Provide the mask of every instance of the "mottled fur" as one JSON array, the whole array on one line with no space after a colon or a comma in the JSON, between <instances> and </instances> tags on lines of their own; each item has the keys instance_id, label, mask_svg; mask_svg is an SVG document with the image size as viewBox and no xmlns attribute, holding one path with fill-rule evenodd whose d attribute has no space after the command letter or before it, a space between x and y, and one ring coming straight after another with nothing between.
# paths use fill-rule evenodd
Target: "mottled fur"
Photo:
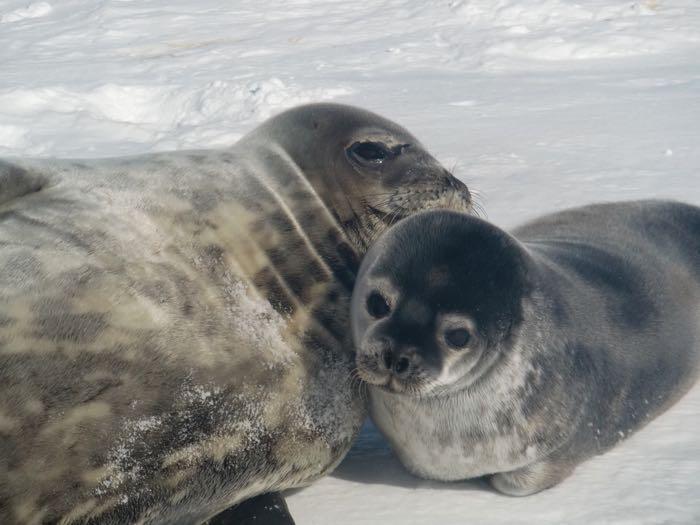
<instances>
[{"instance_id":1,"label":"mottled fur","mask_svg":"<svg viewBox=\"0 0 700 525\"><path fill-rule=\"evenodd\" d=\"M312 105L291 110L265 123L231 148L225 150L172 152L105 160L11 160L0 164L0 522L5 523L198 523L250 496L308 483L332 469L348 449L365 415L365 406L350 375L354 365L348 322L349 299L359 260L371 239L386 226L386 218L433 206L469 207L469 194L404 129L371 113L341 105ZM365 140L411 145L400 154L366 169L352 160L346 150L351 144ZM383 201L366 208L380 192Z\"/></svg>"},{"instance_id":2,"label":"mottled fur","mask_svg":"<svg viewBox=\"0 0 700 525\"><path fill-rule=\"evenodd\" d=\"M568 476L579 462L607 450L658 415L685 393L697 378L700 361L700 208L673 202L641 201L587 206L550 215L515 230L512 236L481 220L454 212L428 211L405 220L382 236L365 258L353 297L352 315L360 376L370 383L371 415L407 468L419 476L443 480L456 480L488 475L494 488L511 495L527 495L552 486ZM463 348L449 348L444 321L468 330L472 337ZM377 319L368 314L368 296L380 292L391 308ZM409 360L400 375L388 365L403 355Z\"/></svg>"}]
</instances>

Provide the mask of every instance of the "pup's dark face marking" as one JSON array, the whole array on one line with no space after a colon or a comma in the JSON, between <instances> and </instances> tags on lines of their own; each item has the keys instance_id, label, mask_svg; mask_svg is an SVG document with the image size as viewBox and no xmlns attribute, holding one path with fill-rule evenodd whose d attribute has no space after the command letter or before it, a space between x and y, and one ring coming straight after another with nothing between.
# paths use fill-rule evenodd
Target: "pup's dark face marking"
<instances>
[{"instance_id":1,"label":"pup's dark face marking","mask_svg":"<svg viewBox=\"0 0 700 525\"><path fill-rule=\"evenodd\" d=\"M485 222L467 215L445 211L428 211L408 218L386 232L370 250L363 262L353 296L352 309L353 334L357 350L357 365L360 376L369 383L393 392L417 395L431 395L455 388L463 388L478 379L496 359L502 342L507 341L522 318L522 299L526 292L526 264L523 251L513 238Z\"/></svg>"}]
</instances>

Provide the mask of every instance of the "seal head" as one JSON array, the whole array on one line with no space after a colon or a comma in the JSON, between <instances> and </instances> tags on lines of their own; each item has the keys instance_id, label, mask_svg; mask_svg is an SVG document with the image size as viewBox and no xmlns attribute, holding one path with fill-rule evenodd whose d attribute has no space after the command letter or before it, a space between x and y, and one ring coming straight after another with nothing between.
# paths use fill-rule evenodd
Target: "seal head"
<instances>
[{"instance_id":1,"label":"seal head","mask_svg":"<svg viewBox=\"0 0 700 525\"><path fill-rule=\"evenodd\" d=\"M522 318L522 299L528 287L524 261L526 256L515 239L479 219L465 220L463 215L455 212L424 212L397 225L370 250L362 265L352 301L353 333L358 350L357 361L359 374L365 381L391 391L422 396L451 389L461 389L479 379L497 358L500 345L507 341Z\"/></svg>"},{"instance_id":2,"label":"seal head","mask_svg":"<svg viewBox=\"0 0 700 525\"><path fill-rule=\"evenodd\" d=\"M289 161L302 173L356 247L363 252L382 230L412 213L429 208L444 208L470 211L472 206L471 195L465 184L457 179L439 163L413 135L397 124L376 114L354 107L335 104L313 104L282 113L241 140L236 147L258 149L263 145L263 154L268 164L275 161L268 148L272 143L286 168Z\"/></svg>"}]
</instances>

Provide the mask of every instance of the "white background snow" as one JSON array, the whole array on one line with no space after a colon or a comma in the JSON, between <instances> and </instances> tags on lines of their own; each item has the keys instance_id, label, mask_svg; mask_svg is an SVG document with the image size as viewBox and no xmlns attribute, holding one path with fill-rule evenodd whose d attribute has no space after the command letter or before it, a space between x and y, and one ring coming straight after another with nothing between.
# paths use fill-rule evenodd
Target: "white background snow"
<instances>
[{"instance_id":1,"label":"white background snow","mask_svg":"<svg viewBox=\"0 0 700 525\"><path fill-rule=\"evenodd\" d=\"M489 219L506 227L543 212L593 201L669 196L700 205L700 0L440 0L56 0L52 1L0 0L0 155L98 157L172 149L227 146L271 114L302 102L332 100L364 106L402 123L478 194ZM700 385L676 406L618 448L581 466L569 480L549 491L520 500L498 495L476 482L441 484L415 479L406 473L370 426L335 474L287 498L298 524L423 524L700 523Z\"/></svg>"}]
</instances>

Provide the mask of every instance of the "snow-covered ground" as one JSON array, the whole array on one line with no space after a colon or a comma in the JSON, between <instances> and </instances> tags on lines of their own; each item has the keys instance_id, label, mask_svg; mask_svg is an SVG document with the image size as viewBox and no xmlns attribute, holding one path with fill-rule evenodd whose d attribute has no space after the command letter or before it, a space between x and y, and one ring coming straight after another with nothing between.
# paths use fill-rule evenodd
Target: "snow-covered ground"
<instances>
[{"instance_id":1,"label":"snow-covered ground","mask_svg":"<svg viewBox=\"0 0 700 525\"><path fill-rule=\"evenodd\" d=\"M304 101L332 100L361 105L403 123L479 194L489 219L508 227L542 212L593 201L663 196L700 204L700 0L236 0L0 0L0 155L92 157L229 144L270 115ZM325 524L648 523L700 523L700 385L670 411L615 450L581 466L568 481L549 491L520 500L501 496L476 483L437 484L407 475L370 426L334 475L289 496L289 505L299 525Z\"/></svg>"}]
</instances>

